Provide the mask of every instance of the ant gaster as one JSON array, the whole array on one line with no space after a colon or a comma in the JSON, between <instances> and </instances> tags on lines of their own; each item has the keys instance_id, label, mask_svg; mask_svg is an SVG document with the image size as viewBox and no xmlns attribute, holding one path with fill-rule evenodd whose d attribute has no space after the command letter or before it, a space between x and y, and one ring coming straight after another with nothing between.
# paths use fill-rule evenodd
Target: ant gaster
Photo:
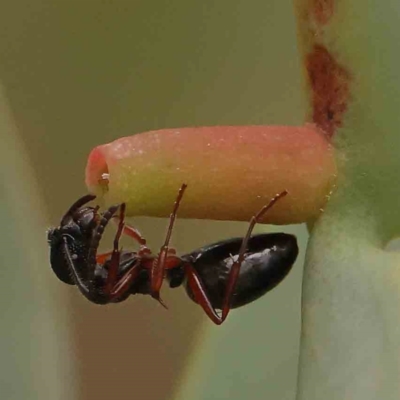
<instances>
[{"instance_id":1,"label":"ant gaster","mask_svg":"<svg viewBox=\"0 0 400 400\"><path fill-rule=\"evenodd\" d=\"M62 219L59 227L48 230L48 240L51 250L50 259L52 269L59 279L67 284L76 285L85 297L94 303L101 304L119 302L136 293L149 294L165 306L160 297L160 291L164 278L168 279L171 289L185 284L188 296L201 306L210 319L218 325L225 320L231 308L240 307L257 299L279 284L289 272L297 257L298 251L296 236L283 233L271 233L251 236L254 226L277 201L286 195L287 191L278 194L252 218L245 237L221 241L201 248L181 257L177 256L175 250L169 247L171 235L179 206L187 185L183 184L180 189L170 216L166 239L158 254L153 255L139 231L125 223L125 203L113 206L103 213L98 213L98 208L84 206L90 201L95 199L95 195L86 195L75 202L66 213ZM105 228L112 218L118 219L118 226L111 252L98 255L97 250ZM119 250L119 239L123 233L135 240L141 246L137 252ZM119 217L115 216L119 208ZM221 310L220 315L216 310Z\"/></svg>"}]
</instances>

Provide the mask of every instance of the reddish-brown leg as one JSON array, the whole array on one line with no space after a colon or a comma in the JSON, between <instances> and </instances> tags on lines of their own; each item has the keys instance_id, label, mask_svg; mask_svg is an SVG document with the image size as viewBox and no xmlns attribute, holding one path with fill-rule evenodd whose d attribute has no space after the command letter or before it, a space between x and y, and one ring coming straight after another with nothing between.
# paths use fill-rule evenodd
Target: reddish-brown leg
<instances>
[{"instance_id":1,"label":"reddish-brown leg","mask_svg":"<svg viewBox=\"0 0 400 400\"><path fill-rule=\"evenodd\" d=\"M125 295L130 288L131 284L136 278L143 268L151 269L152 262L151 264L146 263L152 261L148 258L147 262L142 259L138 258L135 263L122 277L115 285L110 294L109 298L109 302L113 302L114 300L119 298ZM182 261L180 258L172 255L167 258L165 268L173 268L177 265L181 265ZM165 306L159 298L159 300L165 308Z\"/></svg>"},{"instance_id":2,"label":"reddish-brown leg","mask_svg":"<svg viewBox=\"0 0 400 400\"><path fill-rule=\"evenodd\" d=\"M97 264L104 264L108 258L112 255L112 251L96 255L96 260Z\"/></svg>"},{"instance_id":3,"label":"reddish-brown leg","mask_svg":"<svg viewBox=\"0 0 400 400\"><path fill-rule=\"evenodd\" d=\"M154 261L152 265L150 273L151 281L151 294L153 298L157 300L165 307L160 298L160 291L164 277L165 268L167 259L170 252L169 246L174 224L179 206L185 190L187 186L186 184L182 184L177 196L170 218L166 236L165 241L163 245L160 250L158 257Z\"/></svg>"},{"instance_id":4,"label":"reddish-brown leg","mask_svg":"<svg viewBox=\"0 0 400 400\"><path fill-rule=\"evenodd\" d=\"M118 272L120 261L119 240L122 234L122 233L126 234L136 240L141 246L142 250L146 251L147 248L150 251L145 245L146 241L135 228L125 225L124 221L125 215L125 204L122 204L120 208L120 214L118 218L118 228L114 239L113 250L111 253L110 269L105 286L105 293L109 294L109 302L112 302L125 295L130 288L131 284L137 277L143 267L140 255L135 264L133 264L129 270L118 280Z\"/></svg>"},{"instance_id":5,"label":"reddish-brown leg","mask_svg":"<svg viewBox=\"0 0 400 400\"><path fill-rule=\"evenodd\" d=\"M142 235L139 230L132 226L125 223L124 226L123 230L123 234L127 235L138 243L140 247L139 253L142 254L151 254L151 250L147 247L147 243L145 238ZM115 220L119 221L119 217L114 217Z\"/></svg>"},{"instance_id":6,"label":"reddish-brown leg","mask_svg":"<svg viewBox=\"0 0 400 400\"><path fill-rule=\"evenodd\" d=\"M245 255L247 249L247 245L254 227L264 215L278 200L287 195L288 192L285 190L271 199L268 205L264 206L256 215L251 218L249 226L246 235L243 239L237 260L233 263L228 280L222 308L222 314L219 316L208 297L204 286L194 267L189 264L185 264L185 270L189 285L196 301L203 309L212 321L218 325L223 323L230 311L231 300Z\"/></svg>"},{"instance_id":7,"label":"reddish-brown leg","mask_svg":"<svg viewBox=\"0 0 400 400\"><path fill-rule=\"evenodd\" d=\"M141 263L139 258L136 263L127 271L115 285L112 289L110 293L109 302L112 302L117 299L123 296L130 289L131 283L135 280L142 269Z\"/></svg>"},{"instance_id":8,"label":"reddish-brown leg","mask_svg":"<svg viewBox=\"0 0 400 400\"><path fill-rule=\"evenodd\" d=\"M236 261L232 266L229 277L226 290L221 317L223 322L225 320L230 310L231 299L234 291L239 274L242 262L243 262L247 248L247 245L254 227L261 219L269 209L271 209L276 202L280 199L286 196L288 193L285 189L284 191L274 196L271 200L268 205L264 206L256 215L251 218L247 233L243 240L238 257Z\"/></svg>"},{"instance_id":9,"label":"reddish-brown leg","mask_svg":"<svg viewBox=\"0 0 400 400\"><path fill-rule=\"evenodd\" d=\"M113 250L111 254L110 266L109 268L107 277L104 288L104 292L107 294L111 294L112 291L118 280L118 272L120 263L120 259L119 240L122 234L124 227L125 207L125 203L120 204L120 212L118 228L114 239L113 246Z\"/></svg>"},{"instance_id":10,"label":"reddish-brown leg","mask_svg":"<svg viewBox=\"0 0 400 400\"><path fill-rule=\"evenodd\" d=\"M216 310L213 306L209 299L205 288L200 277L194 267L190 263L185 263L184 267L187 280L187 282L193 294L195 301L202 307L204 311L207 315L214 323L218 325L222 324L223 320L218 314Z\"/></svg>"}]
</instances>

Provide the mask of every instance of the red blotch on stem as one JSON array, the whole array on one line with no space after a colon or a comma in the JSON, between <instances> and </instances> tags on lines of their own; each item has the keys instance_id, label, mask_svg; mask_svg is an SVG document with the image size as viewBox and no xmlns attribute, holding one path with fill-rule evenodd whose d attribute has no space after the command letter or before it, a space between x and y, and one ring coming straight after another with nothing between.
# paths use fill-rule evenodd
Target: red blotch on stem
<instances>
[{"instance_id":1,"label":"red blotch on stem","mask_svg":"<svg viewBox=\"0 0 400 400\"><path fill-rule=\"evenodd\" d=\"M332 17L334 13L334 5L335 1L333 0L311 0L312 2L312 8L316 22L322 25L324 25L328 23Z\"/></svg>"},{"instance_id":2,"label":"red blotch on stem","mask_svg":"<svg viewBox=\"0 0 400 400\"><path fill-rule=\"evenodd\" d=\"M336 128L341 126L344 114L347 109L347 105L349 97L349 86L350 76L347 70L337 62L324 46L320 44L316 44L307 56L306 65L312 92L312 104L313 110L312 119L329 137L333 136Z\"/></svg>"}]
</instances>

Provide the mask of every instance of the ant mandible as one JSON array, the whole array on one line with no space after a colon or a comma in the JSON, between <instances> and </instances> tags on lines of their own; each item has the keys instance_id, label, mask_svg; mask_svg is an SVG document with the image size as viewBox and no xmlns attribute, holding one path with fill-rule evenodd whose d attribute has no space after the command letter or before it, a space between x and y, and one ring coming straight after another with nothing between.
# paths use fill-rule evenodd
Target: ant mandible
<instances>
[{"instance_id":1,"label":"ant mandible","mask_svg":"<svg viewBox=\"0 0 400 400\"><path fill-rule=\"evenodd\" d=\"M171 288L179 287L184 283L189 297L201 306L209 318L218 326L223 323L231 309L239 307L258 299L282 281L291 269L298 255L297 241L295 236L283 233L270 233L251 236L254 226L277 201L288 194L286 190L278 194L251 219L245 237L226 240L203 247L188 254L178 257L174 249L170 248L170 239L180 203L187 185L183 184L180 189L171 214L164 244L157 255L153 255L146 245L146 241L137 229L125 224L125 203L111 207L103 213L98 213L99 207L89 207L84 205L95 199L95 195L86 195L76 201L64 215L59 227L48 230L51 267L60 280L71 285L77 285L82 294L93 303L102 304L121 302L133 294L149 294L165 307L160 297L160 292L164 279L167 279ZM118 226L111 252L97 255L97 250L104 231L109 221L114 218L118 220ZM127 234L141 246L137 252L119 250L119 241L122 234ZM119 218L115 215L119 208Z\"/></svg>"}]
</instances>

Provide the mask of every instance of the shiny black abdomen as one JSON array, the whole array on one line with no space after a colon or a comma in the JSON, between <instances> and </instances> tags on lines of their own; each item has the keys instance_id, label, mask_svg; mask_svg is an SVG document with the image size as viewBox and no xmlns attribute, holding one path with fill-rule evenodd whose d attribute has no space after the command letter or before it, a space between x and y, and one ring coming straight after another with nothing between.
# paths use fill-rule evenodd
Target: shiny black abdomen
<instances>
[{"instance_id":1,"label":"shiny black abdomen","mask_svg":"<svg viewBox=\"0 0 400 400\"><path fill-rule=\"evenodd\" d=\"M232 300L231 307L236 308L252 302L262 296L281 282L290 271L298 255L298 249L296 237L292 235L283 233L269 233L252 236L249 240L245 259L241 267L240 273ZM236 238L206 246L182 257L182 259L190 260L201 278L209 298L215 308L220 310L225 292L227 280L233 261L237 258L243 238ZM189 297L193 298L190 288L186 284L186 289Z\"/></svg>"}]
</instances>

